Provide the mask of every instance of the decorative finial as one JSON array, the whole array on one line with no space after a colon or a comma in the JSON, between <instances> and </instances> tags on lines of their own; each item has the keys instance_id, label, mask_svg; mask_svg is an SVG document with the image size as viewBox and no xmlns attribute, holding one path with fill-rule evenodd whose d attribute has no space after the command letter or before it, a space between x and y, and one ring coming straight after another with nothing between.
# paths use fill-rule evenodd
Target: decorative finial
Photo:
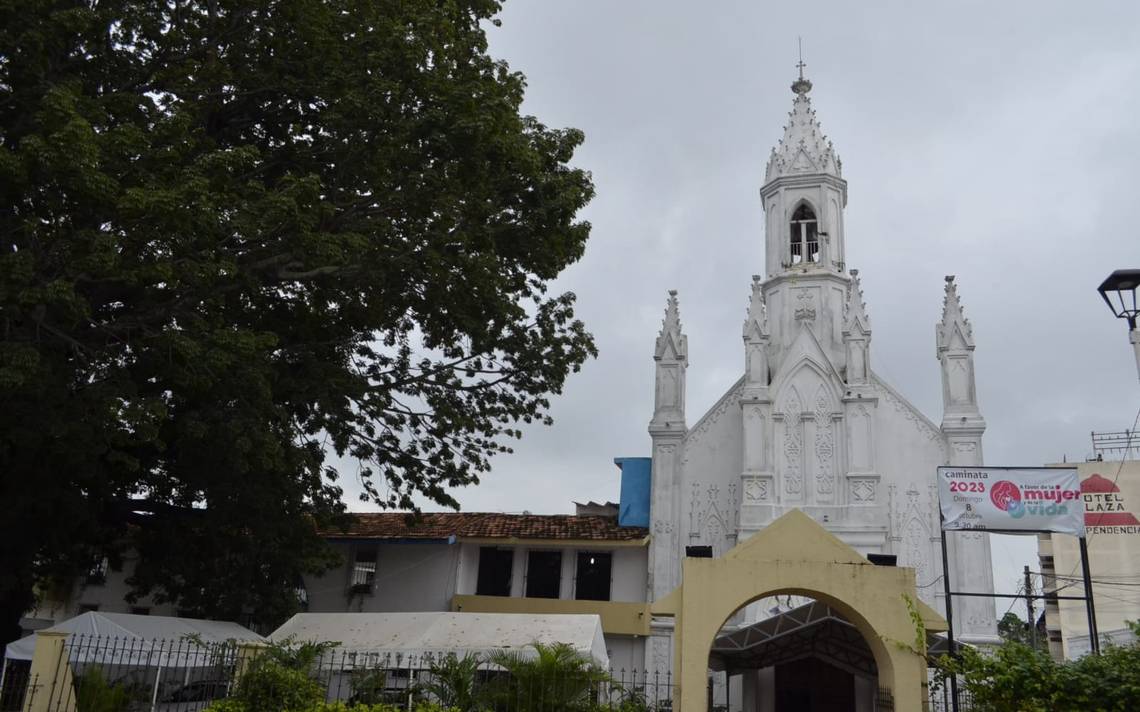
<instances>
[{"instance_id":1,"label":"decorative finial","mask_svg":"<svg viewBox=\"0 0 1140 712\"><path fill-rule=\"evenodd\" d=\"M951 346L954 342L954 337L956 332L961 335L962 345L966 348L972 350L974 346L970 321L965 317L958 293L954 275L945 275L945 292L942 319L937 327L938 337L938 347L940 352Z\"/></svg>"},{"instance_id":2,"label":"decorative finial","mask_svg":"<svg viewBox=\"0 0 1140 712\"><path fill-rule=\"evenodd\" d=\"M668 296L662 327L656 342L655 359L660 360L664 358L676 358L687 363L687 339L683 333L679 315L679 303L677 297L678 292L674 289L669 289Z\"/></svg>"},{"instance_id":3,"label":"decorative finial","mask_svg":"<svg viewBox=\"0 0 1140 712\"><path fill-rule=\"evenodd\" d=\"M850 269L851 279L848 290L847 300L844 309L845 315L844 334L856 333L857 328L864 334L869 334L871 330L870 320L866 313L866 306L863 300L863 296L858 269Z\"/></svg>"},{"instance_id":4,"label":"decorative finial","mask_svg":"<svg viewBox=\"0 0 1140 712\"><path fill-rule=\"evenodd\" d=\"M750 298L743 327L743 336L746 342L752 340L766 339L769 335L766 305L762 288L762 279L760 275L753 275Z\"/></svg>"},{"instance_id":5,"label":"decorative finial","mask_svg":"<svg viewBox=\"0 0 1140 712\"><path fill-rule=\"evenodd\" d=\"M812 86L811 80L804 79L803 70L806 65L802 60L802 38L797 38L799 47L799 60L797 66L799 73L798 79L791 85L792 91L798 95L805 95L811 90Z\"/></svg>"}]
</instances>

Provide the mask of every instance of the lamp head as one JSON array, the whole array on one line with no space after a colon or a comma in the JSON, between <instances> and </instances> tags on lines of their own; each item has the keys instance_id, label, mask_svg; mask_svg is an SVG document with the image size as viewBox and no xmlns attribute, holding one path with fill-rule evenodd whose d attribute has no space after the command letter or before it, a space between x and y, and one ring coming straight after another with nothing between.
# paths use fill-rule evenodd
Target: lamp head
<instances>
[{"instance_id":1,"label":"lamp head","mask_svg":"<svg viewBox=\"0 0 1140 712\"><path fill-rule=\"evenodd\" d=\"M1135 329L1137 317L1140 313L1140 308L1137 301L1137 289L1140 285L1140 269L1124 269L1114 271L1099 285L1098 291L1116 317L1128 320L1131 329Z\"/></svg>"}]
</instances>

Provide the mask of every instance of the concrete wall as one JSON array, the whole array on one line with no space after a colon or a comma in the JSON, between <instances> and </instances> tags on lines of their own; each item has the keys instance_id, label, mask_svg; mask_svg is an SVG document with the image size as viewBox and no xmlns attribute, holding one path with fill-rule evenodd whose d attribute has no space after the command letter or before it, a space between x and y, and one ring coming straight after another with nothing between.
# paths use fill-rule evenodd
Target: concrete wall
<instances>
[{"instance_id":1,"label":"concrete wall","mask_svg":"<svg viewBox=\"0 0 1140 712\"><path fill-rule=\"evenodd\" d=\"M475 594L477 586L479 550L479 545L465 543L459 544L460 552L456 577L457 581L456 593L467 595Z\"/></svg>"},{"instance_id":2,"label":"concrete wall","mask_svg":"<svg viewBox=\"0 0 1140 712\"><path fill-rule=\"evenodd\" d=\"M459 544L379 544L375 582L372 593L349 594L349 585L355 558L355 546L374 546L375 542L348 543L338 542L333 545L342 553L345 563L318 577L305 577L310 612L409 612L450 610L451 597L456 593L457 569L463 553Z\"/></svg>"},{"instance_id":3,"label":"concrete wall","mask_svg":"<svg viewBox=\"0 0 1140 712\"><path fill-rule=\"evenodd\" d=\"M623 670L627 676L626 680L632 680L635 671L639 673L643 671L645 658L644 645L645 637L611 634L606 634L605 639L611 667L619 681Z\"/></svg>"},{"instance_id":4,"label":"concrete wall","mask_svg":"<svg viewBox=\"0 0 1140 712\"><path fill-rule=\"evenodd\" d=\"M343 559L343 563L319 576L306 576L304 580L310 612L362 611L367 612L434 611L451 610L454 595L472 595L476 593L480 543L388 543L340 541L332 543ZM612 548L604 542L594 543L575 542L575 546L563 547L552 541L550 546L507 545L514 550L514 569L512 575L512 597L523 597L528 553L531 549L557 550L562 553L562 572L559 599L574 600L578 551L608 551L612 554L611 602L646 602L647 552L645 546ZM134 607L147 607L152 615L177 615L177 608L170 604L155 604L148 596L131 605L124 599L129 589L126 582L133 568L133 561L127 559L121 571L108 571L105 582L100 584L75 584L65 591L45 596L40 606L27 616L43 627L76 616L82 604L97 606L100 611L130 613ZM377 546L377 568L372 592L351 594L349 588L357 546Z\"/></svg>"},{"instance_id":5,"label":"concrete wall","mask_svg":"<svg viewBox=\"0 0 1140 712\"><path fill-rule=\"evenodd\" d=\"M458 595L452 602L452 609L474 612L554 613L596 613L602 616L607 641L615 633L645 635L648 631L648 616L644 605L647 600L647 580L648 550L642 546L607 547L604 542L574 542L575 546L561 547L522 544L498 547L513 549L513 566L510 596L475 596L479 553L479 544L465 543L459 556L460 566ZM579 552L608 552L612 555L610 597L608 601L576 601L576 565ZM528 554L535 550L558 550L563 555L558 599L524 597ZM623 655L633 648L644 654L643 640L634 648L618 646ZM640 669L645 665L643 657L626 667Z\"/></svg>"},{"instance_id":6,"label":"concrete wall","mask_svg":"<svg viewBox=\"0 0 1140 712\"><path fill-rule=\"evenodd\" d=\"M37 607L28 613L27 618L52 625L73 617L81 612L94 608L99 611L117 613L131 613L139 609L148 609L149 615L176 616L177 608L170 603L156 604L151 596L146 596L133 603L128 603L126 599L129 588L126 581L133 572L136 559L126 556L119 571L108 568L104 581L100 583L89 583L83 577L61 591L44 592Z\"/></svg>"},{"instance_id":7,"label":"concrete wall","mask_svg":"<svg viewBox=\"0 0 1140 712\"><path fill-rule=\"evenodd\" d=\"M647 600L648 549L640 548L631 548L613 550L611 601L628 602L639 602Z\"/></svg>"}]
</instances>

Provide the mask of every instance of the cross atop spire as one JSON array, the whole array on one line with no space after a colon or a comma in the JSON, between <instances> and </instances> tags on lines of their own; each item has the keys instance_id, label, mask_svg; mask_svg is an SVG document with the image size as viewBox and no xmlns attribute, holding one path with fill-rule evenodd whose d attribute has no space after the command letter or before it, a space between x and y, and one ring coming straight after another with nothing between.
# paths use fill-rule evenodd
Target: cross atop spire
<instances>
[{"instance_id":1,"label":"cross atop spire","mask_svg":"<svg viewBox=\"0 0 1140 712\"><path fill-rule=\"evenodd\" d=\"M804 78L803 69L807 66L802 59L802 38L798 38L798 56L799 60L796 66L799 72L798 79L791 85L792 91L798 95L805 95L811 90L812 86L811 81Z\"/></svg>"}]
</instances>

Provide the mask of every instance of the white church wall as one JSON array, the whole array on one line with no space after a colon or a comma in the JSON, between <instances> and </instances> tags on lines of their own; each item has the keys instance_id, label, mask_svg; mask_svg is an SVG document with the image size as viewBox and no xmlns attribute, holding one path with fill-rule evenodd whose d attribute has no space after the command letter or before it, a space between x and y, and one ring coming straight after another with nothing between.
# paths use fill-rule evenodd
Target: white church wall
<instances>
[{"instance_id":1,"label":"white church wall","mask_svg":"<svg viewBox=\"0 0 1140 712\"><path fill-rule=\"evenodd\" d=\"M935 469L946 462L945 445L939 429L914 407L876 376L873 389L879 400L875 435L877 456L883 479L879 496L889 509L889 550L897 555L899 565L914 568L920 597L930 605L941 606L941 587L933 584L941 574L940 542L935 481Z\"/></svg>"},{"instance_id":2,"label":"white church wall","mask_svg":"<svg viewBox=\"0 0 1140 712\"><path fill-rule=\"evenodd\" d=\"M685 545L711 545L714 556L719 556L735 545L739 521L740 481L743 465L743 442L740 397L741 382L737 382L686 435L683 445L680 518L680 547L675 555L682 556Z\"/></svg>"}]
</instances>

